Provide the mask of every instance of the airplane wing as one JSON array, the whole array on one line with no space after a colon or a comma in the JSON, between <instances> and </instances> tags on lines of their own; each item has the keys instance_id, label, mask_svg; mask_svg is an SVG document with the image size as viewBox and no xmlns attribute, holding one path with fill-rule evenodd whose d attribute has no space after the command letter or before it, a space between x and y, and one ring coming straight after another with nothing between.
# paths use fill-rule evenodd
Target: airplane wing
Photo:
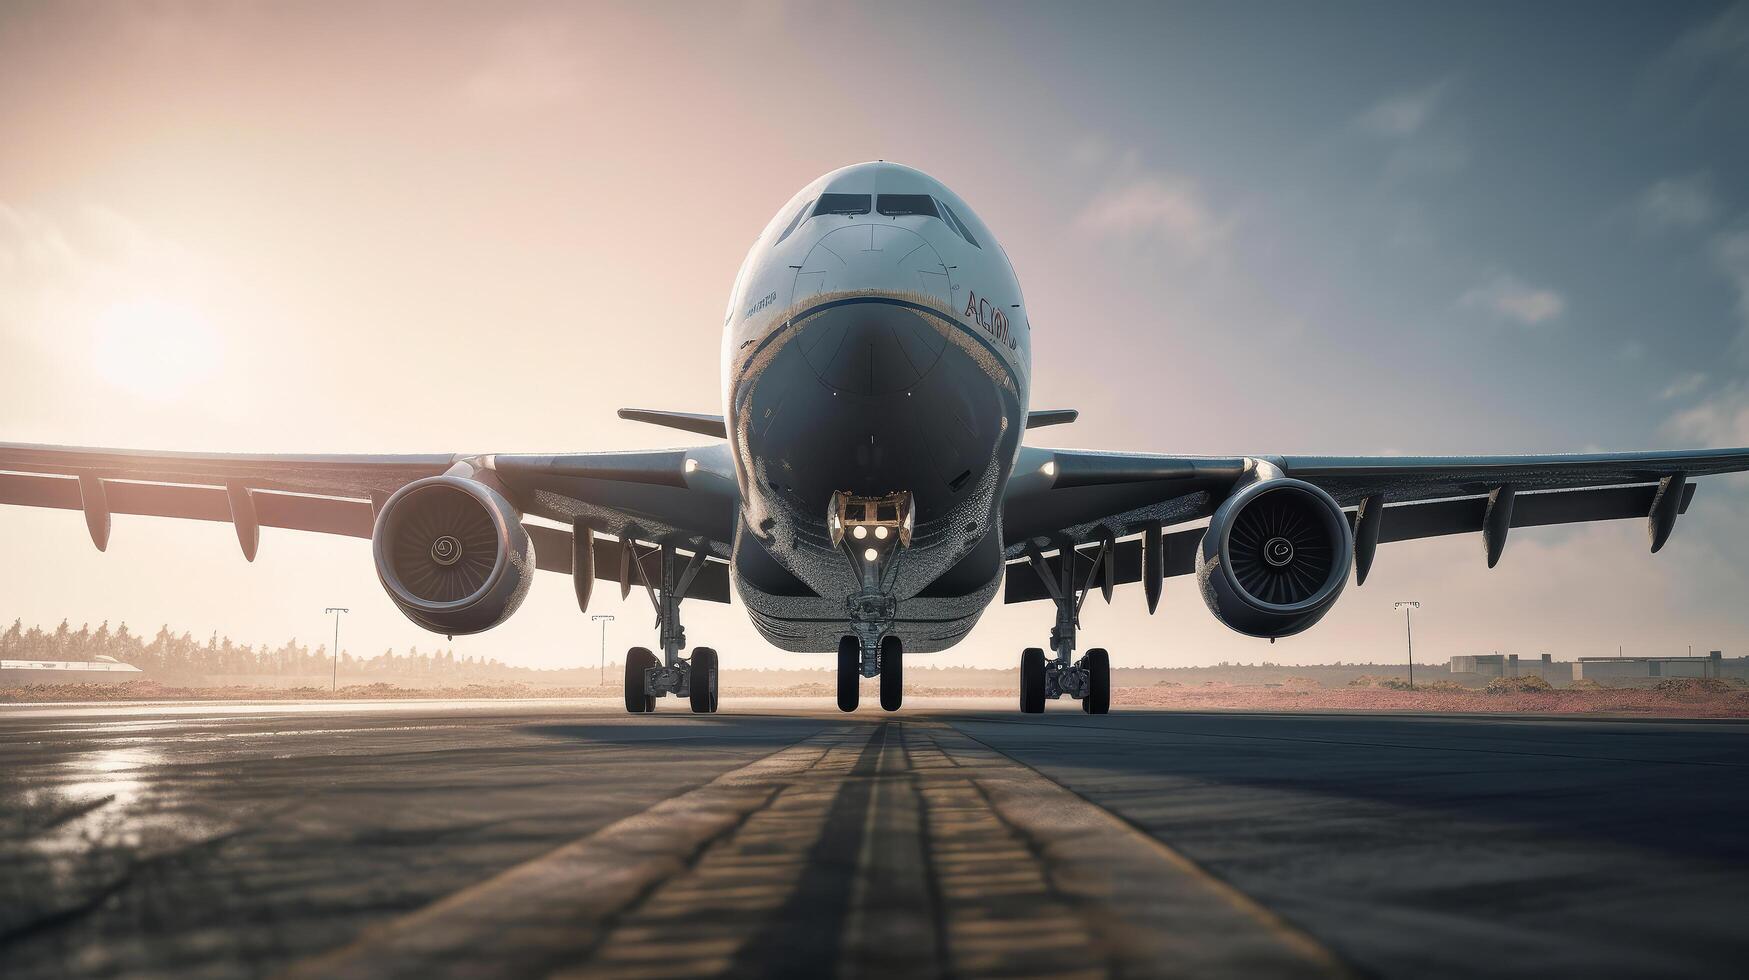
<instances>
[{"instance_id":1,"label":"airplane wing","mask_svg":"<svg viewBox=\"0 0 1749 980\"><path fill-rule=\"evenodd\" d=\"M1365 581L1373 544L1484 530L1501 494L1508 496L1505 526L1493 535L1503 545L1505 528L1632 518L1648 519L1653 552L1662 546L1677 515L1685 511L1696 489L1690 478L1749 470L1749 448L1666 452L1444 457L1302 456L1203 457L1126 454L1029 448L1023 449L1005 501L1004 530L1011 565L1026 562L1028 553L1073 546L1092 584L1105 588L1142 579L1142 541L1122 538L1208 517L1235 487L1264 467L1323 489L1346 511L1357 541L1357 582ZM1162 534L1166 576L1193 573L1203 527ZM1005 601L1018 602L1050 597L1040 576L1009 572ZM1498 545L1489 542L1489 565L1499 558ZM1100 542L1107 542L1107 555L1095 562ZM1046 563L1060 571L1060 557L1051 556Z\"/></svg>"},{"instance_id":2,"label":"airplane wing","mask_svg":"<svg viewBox=\"0 0 1749 980\"><path fill-rule=\"evenodd\" d=\"M492 481L522 514L564 523L565 527L525 522L534 543L538 569L571 572L573 528L588 528L597 567L623 569L620 541L668 542L706 558L687 595L727 603L729 596L727 567L738 495L725 445L647 452L563 454L283 455L205 454L0 443L0 503L83 511L94 545L106 549L114 514L132 514L233 523L246 559L254 560L261 526L370 538L377 508L396 490L413 481L458 470ZM658 560L639 551L639 565Z\"/></svg>"}]
</instances>

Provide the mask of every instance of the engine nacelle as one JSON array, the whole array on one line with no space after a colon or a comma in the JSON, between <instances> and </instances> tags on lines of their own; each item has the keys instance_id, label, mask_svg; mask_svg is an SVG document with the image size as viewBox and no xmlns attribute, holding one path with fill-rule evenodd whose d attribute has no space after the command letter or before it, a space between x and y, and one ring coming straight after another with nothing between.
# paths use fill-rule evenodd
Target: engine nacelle
<instances>
[{"instance_id":1,"label":"engine nacelle","mask_svg":"<svg viewBox=\"0 0 1749 980\"><path fill-rule=\"evenodd\" d=\"M478 480L446 475L421 479L399 489L381 506L373 533L373 552L378 576L395 605L418 626L447 635L475 634L497 625L514 613L525 597L534 577L535 559L532 543L516 509L497 491Z\"/></svg>"},{"instance_id":2,"label":"engine nacelle","mask_svg":"<svg viewBox=\"0 0 1749 980\"><path fill-rule=\"evenodd\" d=\"M1252 636L1272 638L1295 634L1309 628L1327 613L1346 584L1353 555L1352 532L1345 513L1326 492L1306 482L1286 478L1263 479L1240 488L1216 509L1197 555L1197 576L1204 601L1218 620L1234 630Z\"/></svg>"}]
</instances>

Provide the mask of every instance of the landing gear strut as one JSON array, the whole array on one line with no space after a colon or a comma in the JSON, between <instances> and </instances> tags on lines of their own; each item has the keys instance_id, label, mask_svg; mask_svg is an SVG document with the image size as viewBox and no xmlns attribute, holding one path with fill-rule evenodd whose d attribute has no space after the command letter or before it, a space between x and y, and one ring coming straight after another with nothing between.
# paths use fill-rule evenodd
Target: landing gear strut
<instances>
[{"instance_id":1,"label":"landing gear strut","mask_svg":"<svg viewBox=\"0 0 1749 980\"><path fill-rule=\"evenodd\" d=\"M700 543L693 543L694 553L681 569L676 567L676 555L672 544L665 543L647 550L628 537L621 537L621 595L628 593L633 573L643 585L654 606L662 653L660 659L646 647L633 647L627 654L625 675L625 701L628 712L639 713L654 711L656 698L670 695L688 699L694 713L714 713L718 706L718 658L714 648L695 647L689 660L680 656L686 642L684 629L680 621L679 605L706 562L706 551ZM652 551L659 553L658 582L652 582L643 564Z\"/></svg>"},{"instance_id":2,"label":"landing gear strut","mask_svg":"<svg viewBox=\"0 0 1749 980\"><path fill-rule=\"evenodd\" d=\"M1101 541L1085 574L1078 576L1080 557L1072 542L1063 541L1055 570L1035 546L1028 549L1028 561L1044 583L1056 607L1056 622L1051 631L1050 647L1056 656L1047 660L1041 648L1027 648L1021 656L1020 708L1023 713L1043 713L1045 702L1065 695L1080 700L1083 711L1090 714L1106 714L1110 704L1110 668L1107 650L1093 647L1077 662L1072 660L1079 624L1079 611L1102 567L1110 580L1110 560L1115 544L1109 536Z\"/></svg>"}]
</instances>

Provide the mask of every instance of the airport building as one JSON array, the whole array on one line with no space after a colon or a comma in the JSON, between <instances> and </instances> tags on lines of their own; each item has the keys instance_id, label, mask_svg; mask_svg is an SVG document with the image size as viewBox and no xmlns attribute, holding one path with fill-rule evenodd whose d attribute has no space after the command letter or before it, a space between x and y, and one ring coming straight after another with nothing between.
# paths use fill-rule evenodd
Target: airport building
<instances>
[{"instance_id":1,"label":"airport building","mask_svg":"<svg viewBox=\"0 0 1749 980\"><path fill-rule=\"evenodd\" d=\"M1527 675L1539 676L1547 680L1556 679L1551 676L1553 666L1551 654L1542 654L1539 659L1521 661L1517 654L1495 654L1485 655L1463 655L1451 657L1449 667L1451 674L1474 674L1484 677L1515 677Z\"/></svg>"},{"instance_id":2,"label":"airport building","mask_svg":"<svg viewBox=\"0 0 1749 980\"><path fill-rule=\"evenodd\" d=\"M1600 681L1619 679L1682 677L1720 678L1723 673L1722 651L1713 651L1706 656L1636 657L1581 657L1573 666L1574 680L1585 679Z\"/></svg>"},{"instance_id":3,"label":"airport building","mask_svg":"<svg viewBox=\"0 0 1749 980\"><path fill-rule=\"evenodd\" d=\"M1575 661L1553 661L1548 653L1534 658L1510 654L1460 655L1449 658L1449 670L1454 679L1485 680L1500 677L1538 676L1553 683L1583 680L1605 681L1683 677L1714 678L1749 677L1749 658L1724 658L1721 651L1713 651L1705 656L1660 656L1638 657L1604 656L1582 657Z\"/></svg>"},{"instance_id":4,"label":"airport building","mask_svg":"<svg viewBox=\"0 0 1749 980\"><path fill-rule=\"evenodd\" d=\"M91 661L0 660L0 687L27 684L84 683L122 683L143 678L145 673L139 668L119 661L112 657L100 656Z\"/></svg>"}]
</instances>

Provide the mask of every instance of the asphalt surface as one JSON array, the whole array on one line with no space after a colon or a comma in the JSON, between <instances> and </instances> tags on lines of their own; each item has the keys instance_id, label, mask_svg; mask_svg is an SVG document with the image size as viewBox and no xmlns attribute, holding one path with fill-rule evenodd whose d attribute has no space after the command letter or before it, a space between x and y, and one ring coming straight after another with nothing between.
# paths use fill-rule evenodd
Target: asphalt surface
<instances>
[{"instance_id":1,"label":"asphalt surface","mask_svg":"<svg viewBox=\"0 0 1749 980\"><path fill-rule=\"evenodd\" d=\"M1739 975L1749 952L1749 724L1399 715L1121 712L1090 718L1066 705L1029 718L996 701L924 701L899 713L840 714L819 701L727 702L719 716L695 717L664 700L655 716L630 717L608 702L443 702L0 707L0 976L698 976Z\"/></svg>"}]
</instances>

